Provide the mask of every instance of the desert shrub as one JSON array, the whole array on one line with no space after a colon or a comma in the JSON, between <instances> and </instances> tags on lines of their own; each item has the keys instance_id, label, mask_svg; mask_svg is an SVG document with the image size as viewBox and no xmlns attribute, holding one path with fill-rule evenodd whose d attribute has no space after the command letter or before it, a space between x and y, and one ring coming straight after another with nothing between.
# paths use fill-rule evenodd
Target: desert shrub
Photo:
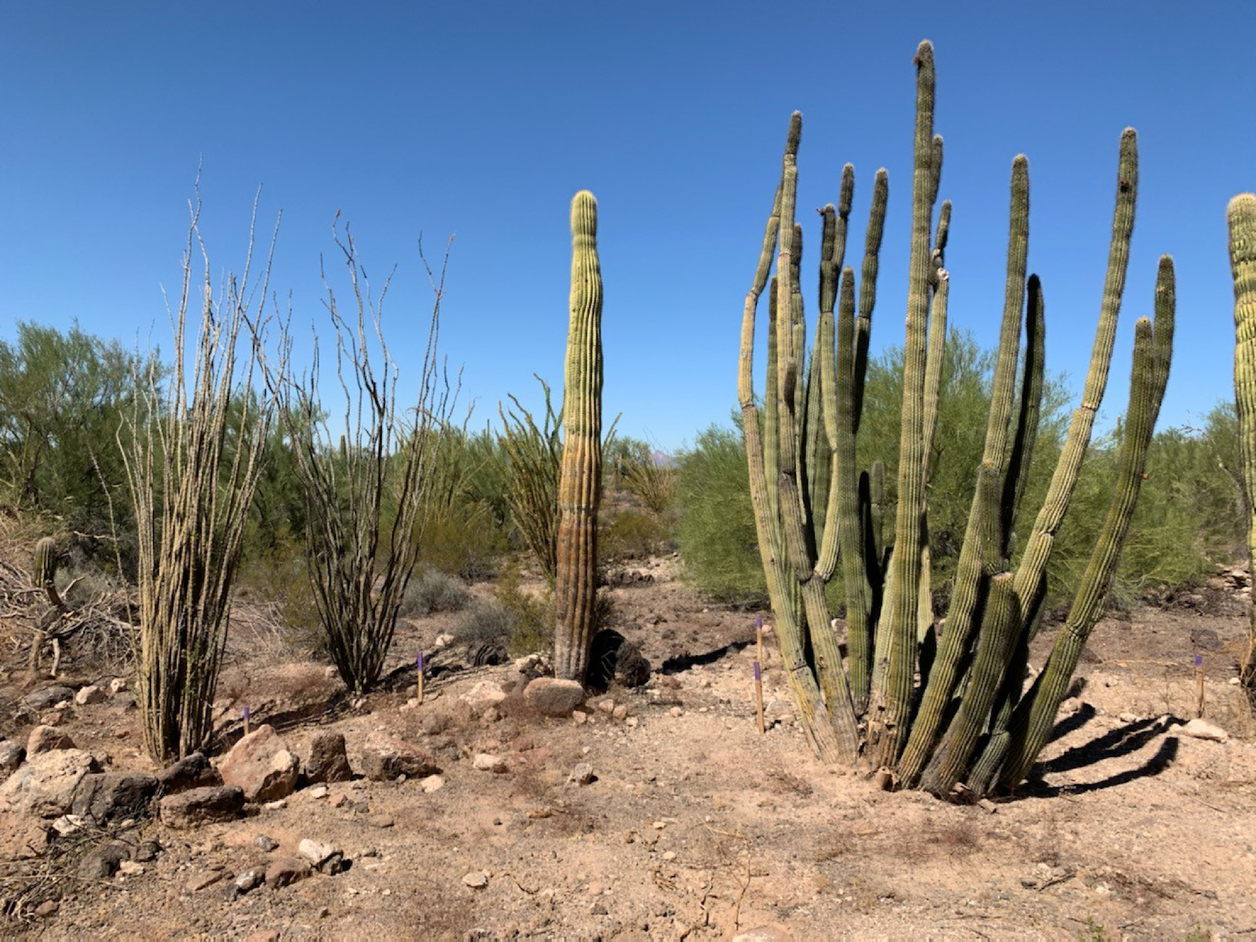
<instances>
[{"instance_id":1,"label":"desert shrub","mask_svg":"<svg viewBox=\"0 0 1256 942\"><path fill-rule=\"evenodd\" d=\"M666 550L671 537L668 528L656 514L628 507L606 510L599 522L599 556L605 561L641 558Z\"/></svg>"},{"instance_id":2,"label":"desert shrub","mask_svg":"<svg viewBox=\"0 0 1256 942\"><path fill-rule=\"evenodd\" d=\"M460 611L467 605L470 597L466 588L460 580L439 570L425 566L410 582L405 591L399 611L400 616L410 617L432 613Z\"/></svg>"},{"instance_id":3,"label":"desert shrub","mask_svg":"<svg viewBox=\"0 0 1256 942\"><path fill-rule=\"evenodd\" d=\"M284 537L267 550L245 561L240 568L239 583L242 597L276 605L282 628L279 633L279 642L284 648L294 652L322 656L326 654L326 640L316 603L311 592L303 542L291 537Z\"/></svg>"},{"instance_id":4,"label":"desert shrub","mask_svg":"<svg viewBox=\"0 0 1256 942\"><path fill-rule=\"evenodd\" d=\"M548 582L554 583L557 571L558 494L562 448L561 434L562 424L561 413L554 411L550 387L538 376L544 395L544 411L539 426L532 414L511 394L513 408L509 410L499 407L503 428L500 444L506 459L506 499L514 525L537 561Z\"/></svg>"},{"instance_id":5,"label":"desert shrub","mask_svg":"<svg viewBox=\"0 0 1256 942\"><path fill-rule=\"evenodd\" d=\"M456 641L461 644L475 644L496 643L507 644L513 633L515 626L515 616L497 600L498 599L478 599L464 610L454 626L453 633Z\"/></svg>"},{"instance_id":6,"label":"desert shrub","mask_svg":"<svg viewBox=\"0 0 1256 942\"><path fill-rule=\"evenodd\" d=\"M651 512L661 517L670 510L675 500L676 480L676 469L670 456L656 452L643 442L633 442L633 450L627 459L623 461L619 474L623 488Z\"/></svg>"},{"instance_id":7,"label":"desert shrub","mask_svg":"<svg viewBox=\"0 0 1256 942\"><path fill-rule=\"evenodd\" d=\"M556 616L552 594L548 590L540 597L523 591L517 566L507 566L500 573L491 598L478 600L468 607L459 619L453 632L458 642L468 644L501 643L512 656L552 650Z\"/></svg>"},{"instance_id":8,"label":"desert shrub","mask_svg":"<svg viewBox=\"0 0 1256 942\"><path fill-rule=\"evenodd\" d=\"M739 428L726 428L713 425L699 434L693 447L682 451L678 458L677 497L678 513L677 536L686 578L705 594L717 600L733 604L766 605L767 591L759 556L744 446Z\"/></svg>"}]
</instances>

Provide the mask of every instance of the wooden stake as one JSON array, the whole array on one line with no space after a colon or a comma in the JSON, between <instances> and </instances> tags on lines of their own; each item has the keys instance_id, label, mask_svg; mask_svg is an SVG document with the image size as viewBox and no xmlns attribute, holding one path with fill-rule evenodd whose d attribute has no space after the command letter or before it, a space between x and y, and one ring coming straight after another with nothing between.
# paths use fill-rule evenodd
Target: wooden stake
<instances>
[{"instance_id":1,"label":"wooden stake","mask_svg":"<svg viewBox=\"0 0 1256 942\"><path fill-rule=\"evenodd\" d=\"M1196 689L1197 696L1196 717L1203 717L1204 713L1205 695L1205 675L1203 667L1203 658L1201 654L1195 654L1195 661Z\"/></svg>"},{"instance_id":2,"label":"wooden stake","mask_svg":"<svg viewBox=\"0 0 1256 942\"><path fill-rule=\"evenodd\" d=\"M417 656L417 689L416 693L418 704L424 703L424 655L420 649Z\"/></svg>"}]
</instances>

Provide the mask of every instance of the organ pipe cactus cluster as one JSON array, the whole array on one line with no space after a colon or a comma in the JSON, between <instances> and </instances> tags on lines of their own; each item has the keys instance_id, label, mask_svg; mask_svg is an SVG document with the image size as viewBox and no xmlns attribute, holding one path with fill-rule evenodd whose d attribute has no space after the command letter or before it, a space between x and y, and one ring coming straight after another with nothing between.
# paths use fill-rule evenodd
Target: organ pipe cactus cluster
<instances>
[{"instance_id":1,"label":"organ pipe cactus cluster","mask_svg":"<svg viewBox=\"0 0 1256 942\"><path fill-rule=\"evenodd\" d=\"M1256 554L1256 512L1253 508L1253 497L1256 493L1256 195L1246 193L1235 197L1228 206L1229 248L1234 285L1236 345L1235 352L1235 391L1240 435L1241 464L1249 517L1249 549ZM1249 692L1256 691L1256 607L1252 608L1249 646L1241 670L1241 682Z\"/></svg>"},{"instance_id":2,"label":"organ pipe cactus cluster","mask_svg":"<svg viewBox=\"0 0 1256 942\"><path fill-rule=\"evenodd\" d=\"M559 521L557 545L555 672L558 677L583 682L588 662L595 607L597 551L597 517L601 486L601 398L603 375L601 337L602 285L596 242L597 204L592 192L581 191L573 198L571 210L572 250L570 313L563 408L564 444L559 486Z\"/></svg>"},{"instance_id":3,"label":"organ pipe cactus cluster","mask_svg":"<svg viewBox=\"0 0 1256 942\"><path fill-rule=\"evenodd\" d=\"M810 355L804 349L805 321L799 276L803 239L794 219L801 115L791 117L780 180L743 316L738 384L757 533L785 671L807 739L821 758L869 764L888 787L922 787L942 797L1012 788L1023 779L1045 742L1082 647L1100 615L1131 518L1168 373L1174 314L1173 262L1161 258L1153 318L1137 324L1131 390L1113 499L1077 594L1048 662L1027 691L1023 690L1030 641L1038 627L1052 546L1068 507L1107 381L1128 261L1137 186L1136 134L1128 129L1121 137L1115 213L1104 293L1087 380L1043 506L1019 554L1013 525L1026 488L1039 417L1043 384L1044 296L1038 276L1028 276L1029 166L1024 155L1013 160L1005 297L983 455L944 629L935 624L930 600L927 485L936 424L951 275L944 266L951 205L944 202L933 226L942 166L942 139L933 132L935 75L932 46L924 41L918 51L911 239L896 510L892 530L883 503L883 469L857 467L857 444L888 185L884 169L876 174L858 290L853 266L842 267L855 177L849 165L842 174L839 205L822 209L818 320ZM761 408L752 382L758 304L769 283L766 382ZM824 593L840 562L846 598L846 665ZM1256 358L1253 353L1251 384L1256 409Z\"/></svg>"}]
</instances>

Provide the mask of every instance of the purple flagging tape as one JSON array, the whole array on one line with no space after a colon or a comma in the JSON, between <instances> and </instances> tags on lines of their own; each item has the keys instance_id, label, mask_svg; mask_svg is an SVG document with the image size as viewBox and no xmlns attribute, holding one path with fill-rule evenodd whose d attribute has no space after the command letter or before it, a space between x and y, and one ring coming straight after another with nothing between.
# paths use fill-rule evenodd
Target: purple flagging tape
<instances>
[{"instance_id":1,"label":"purple flagging tape","mask_svg":"<svg viewBox=\"0 0 1256 942\"><path fill-rule=\"evenodd\" d=\"M753 660L753 673L755 681L761 681L761 676L760 665L758 660Z\"/></svg>"},{"instance_id":2,"label":"purple flagging tape","mask_svg":"<svg viewBox=\"0 0 1256 942\"><path fill-rule=\"evenodd\" d=\"M1202 654L1195 654L1194 659L1195 667L1197 668L1202 667L1203 661Z\"/></svg>"},{"instance_id":3,"label":"purple flagging tape","mask_svg":"<svg viewBox=\"0 0 1256 942\"><path fill-rule=\"evenodd\" d=\"M419 651L417 655L417 669L421 674L424 669L424 656L422 651Z\"/></svg>"}]
</instances>

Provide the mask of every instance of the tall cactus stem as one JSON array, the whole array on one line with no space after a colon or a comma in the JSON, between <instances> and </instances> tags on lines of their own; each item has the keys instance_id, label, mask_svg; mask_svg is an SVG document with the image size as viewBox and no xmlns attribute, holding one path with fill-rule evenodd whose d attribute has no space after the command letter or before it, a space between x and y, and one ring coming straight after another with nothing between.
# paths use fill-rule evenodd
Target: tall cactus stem
<instances>
[{"instance_id":1,"label":"tall cactus stem","mask_svg":"<svg viewBox=\"0 0 1256 942\"><path fill-rule=\"evenodd\" d=\"M1249 553L1256 554L1256 475L1256 195L1245 193L1233 198L1228 207L1229 248L1235 296L1234 316L1236 339L1234 365L1234 385L1239 427L1241 468L1247 500ZM1240 670L1240 682L1249 691L1256 691L1256 605L1251 610L1250 635L1247 651Z\"/></svg>"},{"instance_id":2,"label":"tall cactus stem","mask_svg":"<svg viewBox=\"0 0 1256 942\"><path fill-rule=\"evenodd\" d=\"M564 395L564 448L560 480L556 593L557 613L554 666L557 677L583 682L588 662L595 606L597 555L597 517L601 486L601 405L603 374L601 337L602 283L596 242L597 204L593 194L582 190L573 198L571 210L572 250L570 313Z\"/></svg>"}]
</instances>

